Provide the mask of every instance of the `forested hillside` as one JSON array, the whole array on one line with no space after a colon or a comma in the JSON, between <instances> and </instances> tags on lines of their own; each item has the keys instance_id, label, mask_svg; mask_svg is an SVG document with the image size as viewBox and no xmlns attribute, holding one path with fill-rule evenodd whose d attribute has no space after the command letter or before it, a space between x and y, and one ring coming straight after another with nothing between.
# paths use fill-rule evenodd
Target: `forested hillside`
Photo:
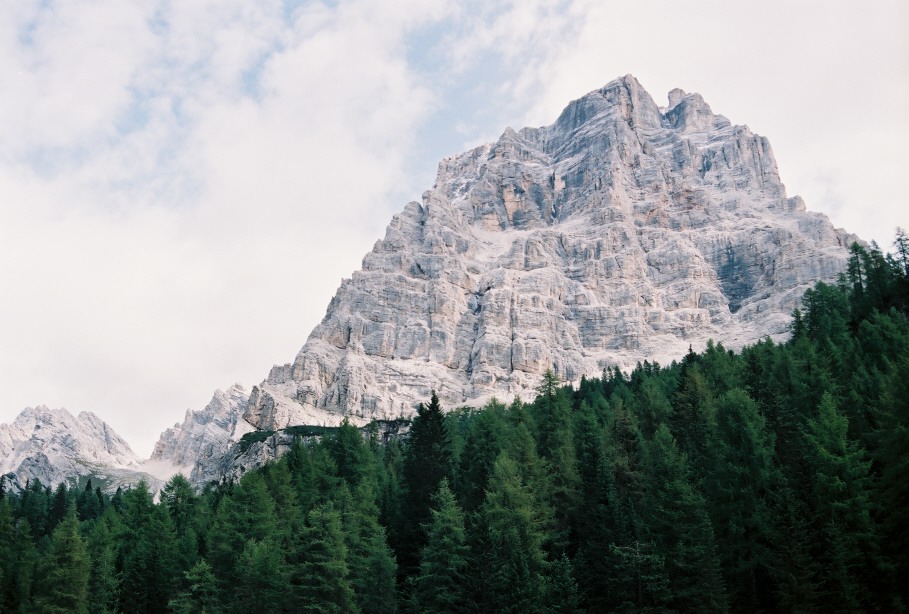
<instances>
[{"instance_id":1,"label":"forested hillside","mask_svg":"<svg viewBox=\"0 0 909 614\"><path fill-rule=\"evenodd\" d=\"M278 461L246 474L240 481L195 492L181 475L169 480L157 503L145 485L109 497L91 486L51 489L34 482L21 494L6 493L0 502L0 612L507 612L694 611L901 611L909 598L909 239L899 232L896 257L854 245L847 275L835 286L820 284L805 294L804 309L793 314L792 339L781 345L768 340L734 353L717 344L665 367L645 362L628 375L613 369L571 387L547 373L534 400L443 412L434 395L419 411L406 438L383 444L347 424L297 444Z\"/></svg>"}]
</instances>

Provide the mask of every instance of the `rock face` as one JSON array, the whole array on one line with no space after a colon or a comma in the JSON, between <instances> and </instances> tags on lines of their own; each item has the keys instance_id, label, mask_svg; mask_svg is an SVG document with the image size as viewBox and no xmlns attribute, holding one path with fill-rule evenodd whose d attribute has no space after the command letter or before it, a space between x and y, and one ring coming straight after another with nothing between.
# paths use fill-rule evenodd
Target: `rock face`
<instances>
[{"instance_id":1,"label":"rock face","mask_svg":"<svg viewBox=\"0 0 909 614\"><path fill-rule=\"evenodd\" d=\"M701 96L673 89L667 107L660 108L634 78L628 75L571 103L551 126L505 131L497 142L441 161L435 186L393 218L385 235L364 258L362 269L343 281L324 316L292 363L274 367L266 380L252 391L245 419L257 428L275 430L294 424L337 424L345 415L356 421L406 415L435 388L446 407L528 394L548 367L565 381L615 365L628 369L643 359L665 362L683 355L691 343L698 350L710 338L735 348L769 335L781 339L804 290L819 280L833 280L845 267L848 246L856 238L834 228L824 215L807 212L800 197L787 197L768 140L713 113Z\"/></svg>"},{"instance_id":2,"label":"rock face","mask_svg":"<svg viewBox=\"0 0 909 614\"><path fill-rule=\"evenodd\" d=\"M159 482L142 470L142 460L134 454L127 443L103 421L90 412L82 412L75 416L64 409L50 409L44 406L24 409L12 423L0 425L0 472L6 477L8 486L21 489L28 480L40 479L43 484L52 486L82 476L88 476L109 490L136 483L144 478L154 488Z\"/></svg>"},{"instance_id":3,"label":"rock face","mask_svg":"<svg viewBox=\"0 0 909 614\"><path fill-rule=\"evenodd\" d=\"M157 473L162 476L179 472L185 474L195 485L218 481L225 475L221 463L228 450L247 433L256 429L242 418L249 399L249 392L241 384L235 384L225 391L217 390L206 407L197 411L187 410L184 422L166 430L159 439L148 462L148 467L154 467Z\"/></svg>"}]
</instances>

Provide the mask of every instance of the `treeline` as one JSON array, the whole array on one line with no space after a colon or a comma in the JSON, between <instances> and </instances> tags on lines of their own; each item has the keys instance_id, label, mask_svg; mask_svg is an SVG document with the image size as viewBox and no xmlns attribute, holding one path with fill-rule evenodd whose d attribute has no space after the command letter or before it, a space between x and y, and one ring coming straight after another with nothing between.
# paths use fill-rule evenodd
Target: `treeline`
<instances>
[{"instance_id":1,"label":"treeline","mask_svg":"<svg viewBox=\"0 0 909 614\"><path fill-rule=\"evenodd\" d=\"M804 309L793 314L792 338L782 345L767 340L735 353L713 344L666 367L644 362L627 376L614 368L575 387L562 385L551 372L542 379L536 400L443 412L435 395L419 410L406 440L381 444L347 423L306 444L299 441L279 460L247 474L238 482L195 492L181 475L168 481L157 504L145 484L109 497L93 487L49 489L36 482L20 494L6 493L0 503L0 612L340 612L859 611L903 611L909 594L909 243L900 233L896 258L854 245L848 271L837 286L820 284L805 294Z\"/></svg>"}]
</instances>

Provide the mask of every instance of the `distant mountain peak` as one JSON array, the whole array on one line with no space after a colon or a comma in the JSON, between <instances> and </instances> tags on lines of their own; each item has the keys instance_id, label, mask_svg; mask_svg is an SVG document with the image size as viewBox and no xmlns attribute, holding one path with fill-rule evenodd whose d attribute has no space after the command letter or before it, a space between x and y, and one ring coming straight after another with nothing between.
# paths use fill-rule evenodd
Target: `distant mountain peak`
<instances>
[{"instance_id":1,"label":"distant mountain peak","mask_svg":"<svg viewBox=\"0 0 909 614\"><path fill-rule=\"evenodd\" d=\"M84 411L75 416L66 409L52 409L42 405L25 408L10 424L0 424L0 474L6 475L11 486L22 488L28 480L39 479L44 485L53 485L82 476L91 476L111 487L136 483L140 479L155 480L142 472L142 461L131 449L127 442L106 423L91 412Z\"/></svg>"}]
</instances>

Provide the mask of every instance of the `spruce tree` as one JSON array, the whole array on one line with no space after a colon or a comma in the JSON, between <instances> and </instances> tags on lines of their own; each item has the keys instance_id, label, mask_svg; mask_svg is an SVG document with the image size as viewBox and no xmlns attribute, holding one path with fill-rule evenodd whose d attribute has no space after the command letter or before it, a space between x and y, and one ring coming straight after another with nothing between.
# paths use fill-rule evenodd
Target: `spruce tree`
<instances>
[{"instance_id":1,"label":"spruce tree","mask_svg":"<svg viewBox=\"0 0 909 614\"><path fill-rule=\"evenodd\" d=\"M532 491L523 481L514 461L504 454L495 463L486 499L480 511L486 551L482 554L489 560L482 566L489 574L483 581L483 602L497 612L544 612L545 578L548 566L543 548L544 536L539 512L540 507Z\"/></svg>"},{"instance_id":2,"label":"spruce tree","mask_svg":"<svg viewBox=\"0 0 909 614\"><path fill-rule=\"evenodd\" d=\"M71 506L51 536L50 548L42 563L43 571L35 600L38 611L52 613L88 613L89 609L88 591L90 568L90 562L85 544L78 531L78 520L75 507Z\"/></svg>"},{"instance_id":3,"label":"spruce tree","mask_svg":"<svg viewBox=\"0 0 909 614\"><path fill-rule=\"evenodd\" d=\"M292 579L294 586L290 606L293 611L321 613L355 613L360 611L356 605L356 597L350 582L345 539L339 514L330 503L316 507L308 513L304 529L300 536L299 550L293 560Z\"/></svg>"},{"instance_id":4,"label":"spruce tree","mask_svg":"<svg viewBox=\"0 0 909 614\"><path fill-rule=\"evenodd\" d=\"M111 510L96 521L88 536L87 546L91 562L91 572L89 578L89 608L91 612L101 614L112 614L118 611L119 597L119 584L116 566L118 550L116 538L120 531L119 525L119 517Z\"/></svg>"},{"instance_id":5,"label":"spruce tree","mask_svg":"<svg viewBox=\"0 0 909 614\"><path fill-rule=\"evenodd\" d=\"M707 512L705 500L692 484L686 455L680 451L666 425L660 425L649 447L648 484L642 512L645 517L647 529L660 553L665 555L673 602L678 609L689 611L722 612L727 609L726 594L722 579L713 530Z\"/></svg>"},{"instance_id":6,"label":"spruce tree","mask_svg":"<svg viewBox=\"0 0 909 614\"><path fill-rule=\"evenodd\" d=\"M437 394L433 390L429 405L419 404L407 445L403 468L405 494L404 501L404 517L396 550L402 570L412 574L416 569L418 554L424 543L424 536L421 526L429 521L432 497L451 468L451 456L450 440Z\"/></svg>"},{"instance_id":7,"label":"spruce tree","mask_svg":"<svg viewBox=\"0 0 909 614\"><path fill-rule=\"evenodd\" d=\"M869 579L875 575L877 540L870 513L869 484L870 462L861 448L847 437L848 421L829 394L824 394L818 407L818 418L809 420L806 434L810 463L814 470L814 485L815 505L812 511L814 530L818 536L817 543L824 545L818 556L820 565L818 569L821 598L833 607L855 610L869 609L874 602L869 590Z\"/></svg>"},{"instance_id":8,"label":"spruce tree","mask_svg":"<svg viewBox=\"0 0 909 614\"><path fill-rule=\"evenodd\" d=\"M197 562L192 568L185 573L185 584L187 588L169 602L169 609L174 614L218 614L222 611L219 605L217 582L210 566L203 558Z\"/></svg>"},{"instance_id":9,"label":"spruce tree","mask_svg":"<svg viewBox=\"0 0 909 614\"><path fill-rule=\"evenodd\" d=\"M773 606L765 600L774 592L768 581L773 564L769 547L774 538L770 507L772 495L778 483L773 464L773 436L766 430L765 421L759 413L757 404L742 389L734 388L718 399L715 430L710 438L712 460L705 484L710 501L710 512L720 549L722 566L731 604L752 610Z\"/></svg>"},{"instance_id":10,"label":"spruce tree","mask_svg":"<svg viewBox=\"0 0 909 614\"><path fill-rule=\"evenodd\" d=\"M426 544L421 552L419 570L412 595L416 611L430 613L459 612L470 611L467 595L466 575L469 552L465 530L463 513L444 478L433 499L432 520L425 527L427 535Z\"/></svg>"},{"instance_id":11,"label":"spruce tree","mask_svg":"<svg viewBox=\"0 0 909 614\"><path fill-rule=\"evenodd\" d=\"M378 509L375 503L375 490L371 480L363 480L351 491L346 483L342 484L335 498L336 509L340 512L347 551L347 561L350 584L355 593L357 607L364 613L383 613L397 611L396 581L397 569L394 557L387 543L385 528L378 523Z\"/></svg>"},{"instance_id":12,"label":"spruce tree","mask_svg":"<svg viewBox=\"0 0 909 614\"><path fill-rule=\"evenodd\" d=\"M222 589L228 591L237 586L245 572L239 565L239 556L244 550L248 542L273 542L277 537L277 524L273 500L270 496L260 472L248 472L234 488L232 494L223 498L218 507L209 536L208 559Z\"/></svg>"}]
</instances>

